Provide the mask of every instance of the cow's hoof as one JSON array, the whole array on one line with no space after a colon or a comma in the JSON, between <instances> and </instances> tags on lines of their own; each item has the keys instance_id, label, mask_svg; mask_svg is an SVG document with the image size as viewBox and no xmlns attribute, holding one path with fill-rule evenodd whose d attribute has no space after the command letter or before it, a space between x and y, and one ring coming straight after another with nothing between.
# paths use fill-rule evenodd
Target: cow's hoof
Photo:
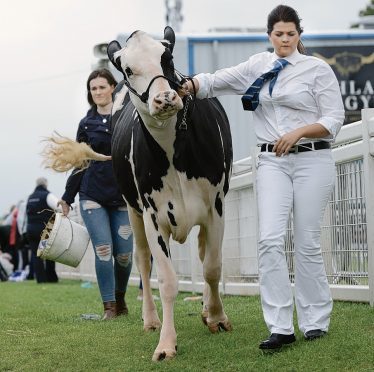
<instances>
[{"instance_id":1,"label":"cow's hoof","mask_svg":"<svg viewBox=\"0 0 374 372\"><path fill-rule=\"evenodd\" d=\"M208 328L211 333L217 333L220 331L232 331L232 327L231 323L228 318L226 320L219 322L207 322L207 324Z\"/></svg>"},{"instance_id":2,"label":"cow's hoof","mask_svg":"<svg viewBox=\"0 0 374 372\"><path fill-rule=\"evenodd\" d=\"M152 360L152 361L156 362L158 361L167 360L171 359L175 357L177 352L177 346L176 344L174 349L167 349L167 348L160 350L156 350L153 355Z\"/></svg>"}]
</instances>

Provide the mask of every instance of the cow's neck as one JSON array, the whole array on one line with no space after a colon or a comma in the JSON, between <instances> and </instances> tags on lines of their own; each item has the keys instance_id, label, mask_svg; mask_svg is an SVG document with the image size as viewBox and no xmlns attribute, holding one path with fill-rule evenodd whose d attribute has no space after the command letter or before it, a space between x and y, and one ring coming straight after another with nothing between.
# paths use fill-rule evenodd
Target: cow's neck
<instances>
[{"instance_id":1,"label":"cow's neck","mask_svg":"<svg viewBox=\"0 0 374 372\"><path fill-rule=\"evenodd\" d=\"M177 117L176 115L170 118L165 121L157 121L152 117L148 115L143 115L139 113L144 124L146 128L154 139L164 150L167 154L169 161L173 156L173 148L176 136L176 125Z\"/></svg>"}]
</instances>

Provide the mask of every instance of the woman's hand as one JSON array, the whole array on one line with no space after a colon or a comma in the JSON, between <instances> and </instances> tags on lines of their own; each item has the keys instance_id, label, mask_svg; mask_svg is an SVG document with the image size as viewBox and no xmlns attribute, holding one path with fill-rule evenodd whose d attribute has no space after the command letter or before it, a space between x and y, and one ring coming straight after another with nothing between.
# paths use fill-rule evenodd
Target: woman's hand
<instances>
[{"instance_id":1,"label":"woman's hand","mask_svg":"<svg viewBox=\"0 0 374 372\"><path fill-rule=\"evenodd\" d=\"M314 123L301 127L290 132L281 137L274 145L273 152L276 152L276 156L287 155L292 147L302 138L321 138L326 137L330 135L330 133L324 126L319 123Z\"/></svg>"},{"instance_id":2,"label":"woman's hand","mask_svg":"<svg viewBox=\"0 0 374 372\"><path fill-rule=\"evenodd\" d=\"M190 95L190 94L187 82L182 85L182 88L179 88L177 92L180 97L182 98L188 95Z\"/></svg>"},{"instance_id":3,"label":"woman's hand","mask_svg":"<svg viewBox=\"0 0 374 372\"><path fill-rule=\"evenodd\" d=\"M276 154L279 157L283 155L287 155L292 147L299 141L302 136L299 130L295 130L293 131L288 133L281 137L275 144L273 150Z\"/></svg>"},{"instance_id":4,"label":"woman's hand","mask_svg":"<svg viewBox=\"0 0 374 372\"><path fill-rule=\"evenodd\" d=\"M182 98L185 96L192 94L196 94L198 92L199 88L199 81L193 78L192 80L187 80L184 84L183 82L182 88L178 89L178 95ZM193 83L192 81L193 79Z\"/></svg>"},{"instance_id":5,"label":"woman's hand","mask_svg":"<svg viewBox=\"0 0 374 372\"><path fill-rule=\"evenodd\" d=\"M61 206L63 215L65 216L69 216L68 215L70 211L70 205L65 201L61 199L60 199L57 204L57 206Z\"/></svg>"}]
</instances>

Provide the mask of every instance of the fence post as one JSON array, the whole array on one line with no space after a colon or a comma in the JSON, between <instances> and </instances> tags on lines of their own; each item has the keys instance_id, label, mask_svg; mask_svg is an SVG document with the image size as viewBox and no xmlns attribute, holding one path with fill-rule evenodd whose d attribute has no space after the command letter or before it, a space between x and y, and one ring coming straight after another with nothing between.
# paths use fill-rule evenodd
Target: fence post
<instances>
[{"instance_id":1,"label":"fence post","mask_svg":"<svg viewBox=\"0 0 374 372\"><path fill-rule=\"evenodd\" d=\"M362 110L362 122L363 144L363 161L365 180L366 209L367 229L368 260L368 271L369 297L370 305L374 307L374 186L373 188L374 182L374 109L372 108Z\"/></svg>"}]
</instances>

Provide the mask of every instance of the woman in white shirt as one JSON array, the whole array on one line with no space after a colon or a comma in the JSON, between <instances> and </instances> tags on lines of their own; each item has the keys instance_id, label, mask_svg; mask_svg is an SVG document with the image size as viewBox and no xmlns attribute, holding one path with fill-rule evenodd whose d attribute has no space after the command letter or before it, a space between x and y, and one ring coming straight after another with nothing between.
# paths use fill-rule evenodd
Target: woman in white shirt
<instances>
[{"instance_id":1,"label":"woman in white shirt","mask_svg":"<svg viewBox=\"0 0 374 372\"><path fill-rule=\"evenodd\" d=\"M271 336L258 346L263 350L273 350L295 341L293 322L293 296L284 249L284 244L290 212L293 208L294 243L295 249L295 300L299 329L308 341L324 336L328 330L332 304L332 300L322 257L320 243L321 223L327 203L333 189L335 180L335 167L331 152L331 145L344 122L344 110L338 83L332 69L323 61L314 57L304 55L304 48L300 40L302 30L297 12L291 7L279 5L268 15L267 31L275 52L264 52L252 56L246 61L236 66L220 70L212 74L200 74L184 84L185 91L181 95L195 92L198 99L230 94L244 95L243 106L248 107L249 100L254 119L257 142L261 149L259 156L256 181L259 223L259 267L261 302L265 321ZM279 75L275 72L264 76L260 76L272 69L278 65ZM259 96L252 94L260 89Z\"/></svg>"}]
</instances>

